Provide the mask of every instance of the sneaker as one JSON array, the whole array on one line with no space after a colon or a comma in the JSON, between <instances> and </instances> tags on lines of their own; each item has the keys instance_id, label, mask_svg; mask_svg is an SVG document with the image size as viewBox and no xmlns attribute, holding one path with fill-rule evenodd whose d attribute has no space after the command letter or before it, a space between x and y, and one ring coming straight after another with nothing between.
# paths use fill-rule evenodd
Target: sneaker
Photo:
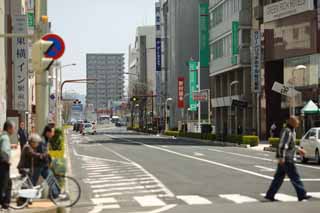
<instances>
[{"instance_id":1,"label":"sneaker","mask_svg":"<svg viewBox=\"0 0 320 213\"><path fill-rule=\"evenodd\" d=\"M66 193L62 193L64 194L59 194L58 199L61 200L68 200L69 198L68 194Z\"/></svg>"},{"instance_id":2,"label":"sneaker","mask_svg":"<svg viewBox=\"0 0 320 213\"><path fill-rule=\"evenodd\" d=\"M264 198L269 201L274 202L280 201L274 198L272 198L265 196Z\"/></svg>"},{"instance_id":3,"label":"sneaker","mask_svg":"<svg viewBox=\"0 0 320 213\"><path fill-rule=\"evenodd\" d=\"M304 196L306 197L300 198L299 197L299 201L301 201L308 200L312 198L312 196L308 195Z\"/></svg>"}]
</instances>

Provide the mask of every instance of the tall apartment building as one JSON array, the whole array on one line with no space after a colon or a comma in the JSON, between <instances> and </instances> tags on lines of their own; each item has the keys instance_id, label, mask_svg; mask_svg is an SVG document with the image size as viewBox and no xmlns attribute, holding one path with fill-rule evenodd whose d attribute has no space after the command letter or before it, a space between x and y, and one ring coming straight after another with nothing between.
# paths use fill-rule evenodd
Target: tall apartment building
<instances>
[{"instance_id":1,"label":"tall apartment building","mask_svg":"<svg viewBox=\"0 0 320 213\"><path fill-rule=\"evenodd\" d=\"M118 101L122 98L124 91L124 54L86 54L87 74L87 78L92 79L97 79L97 82L89 82L87 85L87 89L86 104L93 104L95 110L102 110L113 109L113 101Z\"/></svg>"},{"instance_id":2,"label":"tall apartment building","mask_svg":"<svg viewBox=\"0 0 320 213\"><path fill-rule=\"evenodd\" d=\"M214 123L217 133L224 134L235 134L256 133L257 129L255 96L251 93L251 56L250 52L252 21L252 0L210 0L209 10L210 12L210 45L211 49L210 76L210 80ZM246 106L241 106L233 105L234 100L246 103Z\"/></svg>"},{"instance_id":3,"label":"tall apartment building","mask_svg":"<svg viewBox=\"0 0 320 213\"><path fill-rule=\"evenodd\" d=\"M189 95L189 72L187 63L190 59L199 60L199 3L208 3L208 0L198 0L194 1L186 0L160 0L161 35L162 69L161 94L165 99L170 98L173 100L168 102L169 109L169 128L178 128L178 121L183 121L186 116L182 113L187 111L189 104L189 98L185 97L185 110L178 108L178 77L184 77L185 81L185 94ZM201 89L209 89L208 71L209 72L208 68L203 68L201 71ZM206 119L208 115L207 105L202 103L201 110L202 118Z\"/></svg>"}]
</instances>

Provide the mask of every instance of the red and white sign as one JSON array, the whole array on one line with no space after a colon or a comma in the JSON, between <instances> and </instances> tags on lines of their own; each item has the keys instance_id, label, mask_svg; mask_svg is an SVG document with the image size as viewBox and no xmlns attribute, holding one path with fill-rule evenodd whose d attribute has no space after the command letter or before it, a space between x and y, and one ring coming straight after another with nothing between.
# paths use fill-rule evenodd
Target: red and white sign
<instances>
[{"instance_id":1,"label":"red and white sign","mask_svg":"<svg viewBox=\"0 0 320 213\"><path fill-rule=\"evenodd\" d=\"M179 77L178 80L178 108L184 108L184 99L185 91L184 87L185 81L184 77Z\"/></svg>"},{"instance_id":2,"label":"red and white sign","mask_svg":"<svg viewBox=\"0 0 320 213\"><path fill-rule=\"evenodd\" d=\"M208 99L208 90L200 90L202 91L193 92L193 99L196 101L207 101Z\"/></svg>"}]
</instances>

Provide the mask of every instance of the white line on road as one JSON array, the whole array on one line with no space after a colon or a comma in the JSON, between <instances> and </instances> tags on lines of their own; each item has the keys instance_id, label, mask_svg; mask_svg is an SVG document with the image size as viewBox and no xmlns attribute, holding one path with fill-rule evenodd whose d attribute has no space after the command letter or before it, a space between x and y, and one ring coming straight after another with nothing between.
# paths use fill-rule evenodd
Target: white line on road
<instances>
[{"instance_id":1,"label":"white line on road","mask_svg":"<svg viewBox=\"0 0 320 213\"><path fill-rule=\"evenodd\" d=\"M150 207L161 206L165 206L166 204L161 200L155 196L154 195L152 196L137 196L133 198L143 207Z\"/></svg>"},{"instance_id":2,"label":"white line on road","mask_svg":"<svg viewBox=\"0 0 320 213\"><path fill-rule=\"evenodd\" d=\"M271 168L258 165L256 165L253 167L259 168L261 172L273 172L276 170L272 168Z\"/></svg>"},{"instance_id":3,"label":"white line on road","mask_svg":"<svg viewBox=\"0 0 320 213\"><path fill-rule=\"evenodd\" d=\"M124 195L128 195L132 194L136 195L139 194L156 193L163 192L162 188L157 190L139 190L131 191L117 192L101 194L95 194L95 197L99 198L100 197L108 197ZM159 194L158 197L160 196Z\"/></svg>"},{"instance_id":4,"label":"white line on road","mask_svg":"<svg viewBox=\"0 0 320 213\"><path fill-rule=\"evenodd\" d=\"M204 156L204 154L198 152L194 152L193 155L196 156Z\"/></svg>"},{"instance_id":5,"label":"white line on road","mask_svg":"<svg viewBox=\"0 0 320 213\"><path fill-rule=\"evenodd\" d=\"M315 198L319 198L320 200L320 192L308 192L307 195L309 195Z\"/></svg>"},{"instance_id":6,"label":"white line on road","mask_svg":"<svg viewBox=\"0 0 320 213\"><path fill-rule=\"evenodd\" d=\"M116 175L114 174L108 174L94 173L88 173L88 176L91 177L96 178L94 179L98 178L109 177L113 177Z\"/></svg>"},{"instance_id":7,"label":"white line on road","mask_svg":"<svg viewBox=\"0 0 320 213\"><path fill-rule=\"evenodd\" d=\"M258 202L258 200L247 196L245 196L238 194L225 194L223 195L219 195L219 197L232 201L238 204L244 203L257 202Z\"/></svg>"},{"instance_id":8,"label":"white line on road","mask_svg":"<svg viewBox=\"0 0 320 213\"><path fill-rule=\"evenodd\" d=\"M283 202L295 202L297 201L297 197L292 196L290 195L279 193L278 192L275 196L275 199L280 201ZM263 194L260 195L264 197L265 197L265 196L264 192Z\"/></svg>"},{"instance_id":9,"label":"white line on road","mask_svg":"<svg viewBox=\"0 0 320 213\"><path fill-rule=\"evenodd\" d=\"M205 205L212 204L212 202L205 198L201 197L197 195L187 195L183 196L177 196L177 198L182 200L188 204L189 205Z\"/></svg>"},{"instance_id":10,"label":"white line on road","mask_svg":"<svg viewBox=\"0 0 320 213\"><path fill-rule=\"evenodd\" d=\"M103 188L112 187L123 186L138 185L138 182L125 182L123 183L117 183L109 184L105 184L91 185L91 188L95 189L98 188Z\"/></svg>"},{"instance_id":11,"label":"white line on road","mask_svg":"<svg viewBox=\"0 0 320 213\"><path fill-rule=\"evenodd\" d=\"M113 198L94 198L90 200L94 203L93 204L97 205L102 204L104 204L117 203L117 201Z\"/></svg>"},{"instance_id":12,"label":"white line on road","mask_svg":"<svg viewBox=\"0 0 320 213\"><path fill-rule=\"evenodd\" d=\"M133 187L121 187L117 188L101 189L93 190L93 193L101 193L105 192L120 191L126 191L140 189L145 189L145 187L143 186L137 186Z\"/></svg>"},{"instance_id":13,"label":"white line on road","mask_svg":"<svg viewBox=\"0 0 320 213\"><path fill-rule=\"evenodd\" d=\"M95 208L88 213L99 213L106 209L118 209L121 207L117 204L112 204L114 205L99 205L95 207L93 207Z\"/></svg>"},{"instance_id":14,"label":"white line on road","mask_svg":"<svg viewBox=\"0 0 320 213\"><path fill-rule=\"evenodd\" d=\"M145 178L137 178L127 179L123 179L117 180L119 179L114 180L110 179L92 180L91 182L89 179L90 184L94 184L105 183L107 181L108 183L117 182L127 182L136 181L141 184L143 184L143 182L147 182L148 180L152 180L152 181L149 182L155 182L150 178L151 177L147 177Z\"/></svg>"}]
</instances>

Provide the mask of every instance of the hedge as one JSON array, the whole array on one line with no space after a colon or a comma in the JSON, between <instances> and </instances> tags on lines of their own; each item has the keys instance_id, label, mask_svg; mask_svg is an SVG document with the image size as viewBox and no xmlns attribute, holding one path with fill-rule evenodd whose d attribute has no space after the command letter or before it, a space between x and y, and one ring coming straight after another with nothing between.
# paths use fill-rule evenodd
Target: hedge
<instances>
[{"instance_id":1,"label":"hedge","mask_svg":"<svg viewBox=\"0 0 320 213\"><path fill-rule=\"evenodd\" d=\"M242 144L246 144L252 146L258 146L259 142L259 138L258 136L250 135L244 135L246 136L242 136Z\"/></svg>"},{"instance_id":2,"label":"hedge","mask_svg":"<svg viewBox=\"0 0 320 213\"><path fill-rule=\"evenodd\" d=\"M270 147L277 148L278 148L280 142L280 138L269 138L268 140L270 145L272 146ZM299 146L300 144L301 139L296 139L296 145Z\"/></svg>"}]
</instances>

